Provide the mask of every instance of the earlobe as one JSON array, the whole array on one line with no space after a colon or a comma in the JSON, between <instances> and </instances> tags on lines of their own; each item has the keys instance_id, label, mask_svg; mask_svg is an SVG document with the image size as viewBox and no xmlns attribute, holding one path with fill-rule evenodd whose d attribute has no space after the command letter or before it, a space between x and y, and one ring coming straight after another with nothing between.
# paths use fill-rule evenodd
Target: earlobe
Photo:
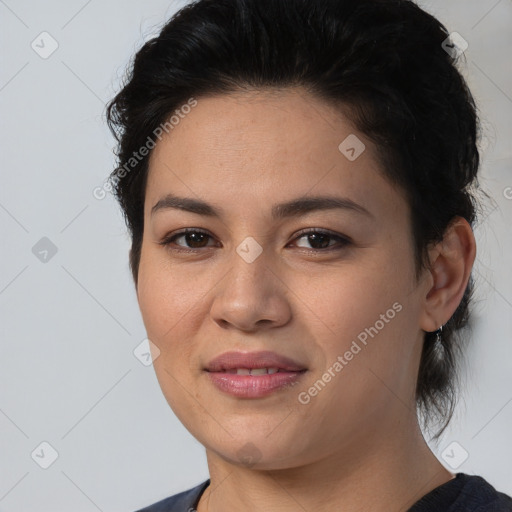
<instances>
[{"instance_id":1,"label":"earlobe","mask_svg":"<svg viewBox=\"0 0 512 512\"><path fill-rule=\"evenodd\" d=\"M476 255L476 244L472 229L466 219L456 216L446 230L442 241L433 246L429 253L430 262L431 286L425 290L423 309L420 321L420 327L427 332L435 331L449 320L460 303L465 292Z\"/></svg>"}]
</instances>

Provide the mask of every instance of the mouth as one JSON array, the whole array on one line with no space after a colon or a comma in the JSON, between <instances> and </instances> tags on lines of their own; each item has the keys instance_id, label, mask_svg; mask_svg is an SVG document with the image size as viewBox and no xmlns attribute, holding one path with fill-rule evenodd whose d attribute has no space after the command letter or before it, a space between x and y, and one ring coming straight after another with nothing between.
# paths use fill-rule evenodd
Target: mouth
<instances>
[{"instance_id":1,"label":"mouth","mask_svg":"<svg viewBox=\"0 0 512 512\"><path fill-rule=\"evenodd\" d=\"M237 352L226 352L211 360L204 369L205 371L219 373L228 373L240 375L256 375L273 374L281 372L303 372L307 370L305 366L288 357L269 351L260 351L251 353Z\"/></svg>"},{"instance_id":2,"label":"mouth","mask_svg":"<svg viewBox=\"0 0 512 512\"><path fill-rule=\"evenodd\" d=\"M287 357L269 351L252 353L232 352L225 353L211 361L204 370L215 387L222 392L238 398L263 398L279 390L289 389L299 383L302 375L308 371L306 367Z\"/></svg>"}]
</instances>

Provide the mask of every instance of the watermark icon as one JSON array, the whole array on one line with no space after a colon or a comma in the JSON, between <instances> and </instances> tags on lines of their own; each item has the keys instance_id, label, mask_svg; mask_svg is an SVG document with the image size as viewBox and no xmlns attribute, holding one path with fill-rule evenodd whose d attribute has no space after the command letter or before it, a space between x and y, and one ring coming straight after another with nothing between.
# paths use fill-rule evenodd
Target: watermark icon
<instances>
[{"instance_id":1,"label":"watermark icon","mask_svg":"<svg viewBox=\"0 0 512 512\"><path fill-rule=\"evenodd\" d=\"M31 48L43 59L47 59L58 49L59 45L57 41L47 32L43 30L31 43Z\"/></svg>"},{"instance_id":2,"label":"watermark icon","mask_svg":"<svg viewBox=\"0 0 512 512\"><path fill-rule=\"evenodd\" d=\"M31 456L34 461L43 469L49 468L57 459L59 455L57 451L53 447L49 442L43 441L32 451Z\"/></svg>"},{"instance_id":3,"label":"watermark icon","mask_svg":"<svg viewBox=\"0 0 512 512\"><path fill-rule=\"evenodd\" d=\"M32 248L32 252L41 262L46 263L57 253L58 249L56 245L48 238L45 236L40 239Z\"/></svg>"},{"instance_id":4,"label":"watermark icon","mask_svg":"<svg viewBox=\"0 0 512 512\"><path fill-rule=\"evenodd\" d=\"M511 200L512 198L512 187L510 186L506 187L505 188L503 191L503 194L506 199Z\"/></svg>"},{"instance_id":5,"label":"watermark icon","mask_svg":"<svg viewBox=\"0 0 512 512\"><path fill-rule=\"evenodd\" d=\"M455 441L452 441L443 451L441 455L443 459L451 468L455 470L461 466L468 458L469 454L462 445Z\"/></svg>"},{"instance_id":6,"label":"watermark icon","mask_svg":"<svg viewBox=\"0 0 512 512\"><path fill-rule=\"evenodd\" d=\"M364 346L366 347L369 335L372 338L378 334L404 307L396 301L385 313L380 315L379 320L376 321L373 326L366 328L358 334L357 339L352 341L350 348L343 355L339 355L337 359L307 391L303 391L298 394L298 399L299 403L306 405L311 402L311 398L317 396L334 377L354 358L354 356L361 352L362 348L357 342L357 340Z\"/></svg>"},{"instance_id":7,"label":"watermark icon","mask_svg":"<svg viewBox=\"0 0 512 512\"><path fill-rule=\"evenodd\" d=\"M133 351L134 356L145 366L150 366L160 355L160 350L157 345L152 342L146 337Z\"/></svg>"},{"instance_id":8,"label":"watermark icon","mask_svg":"<svg viewBox=\"0 0 512 512\"><path fill-rule=\"evenodd\" d=\"M252 443L248 441L242 448L237 451L237 456L240 461L248 468L252 467L255 464L261 459L262 455L259 449Z\"/></svg>"},{"instance_id":9,"label":"watermark icon","mask_svg":"<svg viewBox=\"0 0 512 512\"><path fill-rule=\"evenodd\" d=\"M247 263L251 263L257 259L263 250L260 244L252 237L247 237L240 243L236 249L236 251Z\"/></svg>"},{"instance_id":10,"label":"watermark icon","mask_svg":"<svg viewBox=\"0 0 512 512\"><path fill-rule=\"evenodd\" d=\"M123 178L129 173L145 158L156 145L155 138L162 140L164 132L168 134L173 129L179 124L180 120L184 118L198 102L192 97L171 115L165 122L160 124L152 133L153 137L150 134L147 138L146 141L138 150L133 152L131 156L124 165L117 169L115 173L104 181L103 185L95 187L92 192L94 199L101 200L106 197L106 193L112 191L112 187L116 185Z\"/></svg>"},{"instance_id":11,"label":"watermark icon","mask_svg":"<svg viewBox=\"0 0 512 512\"><path fill-rule=\"evenodd\" d=\"M442 48L454 59L461 55L469 47L468 43L460 34L456 32L452 32L442 43Z\"/></svg>"},{"instance_id":12,"label":"watermark icon","mask_svg":"<svg viewBox=\"0 0 512 512\"><path fill-rule=\"evenodd\" d=\"M341 142L338 147L339 151L350 161L354 161L365 151L365 145L355 134L351 134Z\"/></svg>"}]
</instances>

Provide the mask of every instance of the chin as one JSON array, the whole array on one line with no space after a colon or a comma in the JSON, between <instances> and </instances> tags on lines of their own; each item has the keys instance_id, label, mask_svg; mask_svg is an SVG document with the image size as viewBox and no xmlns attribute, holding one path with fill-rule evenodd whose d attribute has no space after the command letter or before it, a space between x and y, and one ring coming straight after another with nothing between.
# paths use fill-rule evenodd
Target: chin
<instances>
[{"instance_id":1,"label":"chin","mask_svg":"<svg viewBox=\"0 0 512 512\"><path fill-rule=\"evenodd\" d=\"M300 448L292 438L289 442L283 442L282 438L277 437L273 439L265 433L258 432L251 436L250 431L246 431L244 437L233 438L226 434L222 443L200 442L210 451L214 453L230 464L244 468L258 470L274 470L290 468L300 464L299 459L302 459L299 453L293 453Z\"/></svg>"}]
</instances>

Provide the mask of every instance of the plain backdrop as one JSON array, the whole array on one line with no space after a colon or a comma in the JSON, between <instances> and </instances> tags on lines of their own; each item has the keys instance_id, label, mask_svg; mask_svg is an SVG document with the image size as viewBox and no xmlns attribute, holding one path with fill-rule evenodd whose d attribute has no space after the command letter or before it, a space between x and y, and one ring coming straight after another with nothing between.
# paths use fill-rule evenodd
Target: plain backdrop
<instances>
[{"instance_id":1,"label":"plain backdrop","mask_svg":"<svg viewBox=\"0 0 512 512\"><path fill-rule=\"evenodd\" d=\"M151 365L145 366L134 353L146 336L128 267L129 238L120 211L111 194L96 200L92 191L102 184L114 166L114 141L104 121L104 105L119 89L120 80L131 56L184 3L155 0L66 1L0 0L1 67L0 72L1 165L0 218L2 243L0 266L1 349L0 356L0 512L95 512L128 512L193 486L208 478L204 448L186 431L170 409L161 392ZM478 252L474 273L477 291L470 349L467 354L464 386L455 417L440 442L430 446L448 470L484 476L497 489L512 495L512 402L512 276L509 257L512 247L512 74L510 55L512 48L512 0L430 0L420 4L468 42L464 72L480 109L484 131L481 185L491 196L476 232Z\"/></svg>"}]
</instances>

